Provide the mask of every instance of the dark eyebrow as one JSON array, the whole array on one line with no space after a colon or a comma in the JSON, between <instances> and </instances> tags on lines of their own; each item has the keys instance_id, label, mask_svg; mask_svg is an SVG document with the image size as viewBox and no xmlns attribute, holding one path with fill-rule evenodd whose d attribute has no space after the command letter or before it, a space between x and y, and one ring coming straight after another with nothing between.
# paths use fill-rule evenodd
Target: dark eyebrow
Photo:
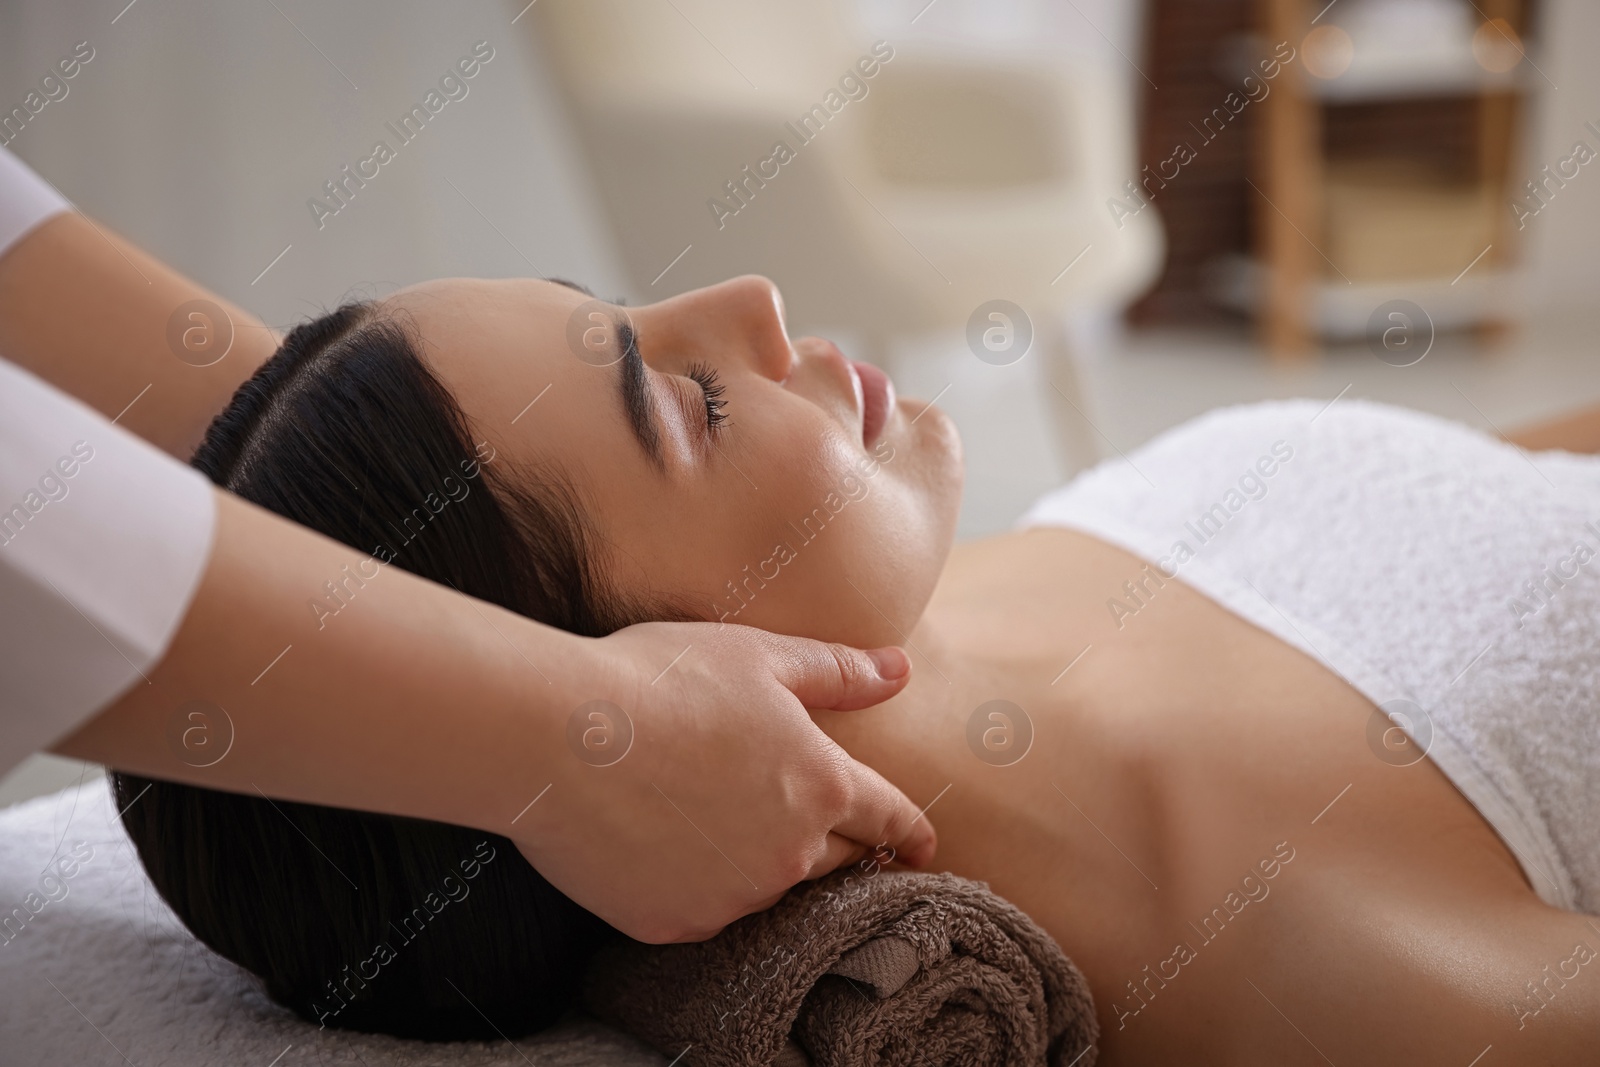
<instances>
[{"instance_id":1,"label":"dark eyebrow","mask_svg":"<svg viewBox=\"0 0 1600 1067\"><path fill-rule=\"evenodd\" d=\"M665 469L659 425L647 372L637 345L635 332L625 316L620 316L614 321L617 342L623 354L620 364L619 385L625 412L632 432L654 464L661 469ZM564 278L549 277L545 280L579 292L593 298L595 293L586 286Z\"/></svg>"},{"instance_id":2,"label":"dark eyebrow","mask_svg":"<svg viewBox=\"0 0 1600 1067\"><path fill-rule=\"evenodd\" d=\"M619 386L625 412L632 432L654 464L661 469L665 469L659 426L646 369L636 342L636 334L625 316L618 316L615 322L617 342L624 354L620 362Z\"/></svg>"},{"instance_id":3,"label":"dark eyebrow","mask_svg":"<svg viewBox=\"0 0 1600 1067\"><path fill-rule=\"evenodd\" d=\"M595 293L586 286L568 279L551 277L546 279L548 281L582 293L593 298Z\"/></svg>"}]
</instances>

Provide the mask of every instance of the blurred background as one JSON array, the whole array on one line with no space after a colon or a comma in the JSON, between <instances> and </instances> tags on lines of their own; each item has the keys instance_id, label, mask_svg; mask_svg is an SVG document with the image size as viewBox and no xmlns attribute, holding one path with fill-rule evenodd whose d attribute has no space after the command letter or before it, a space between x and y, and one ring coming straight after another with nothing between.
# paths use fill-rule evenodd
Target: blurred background
<instances>
[{"instance_id":1,"label":"blurred background","mask_svg":"<svg viewBox=\"0 0 1600 1067\"><path fill-rule=\"evenodd\" d=\"M935 398L959 423L969 456L961 536L1003 531L1038 493L1207 409L1269 397L1369 397L1432 411L1491 431L1508 429L1600 399L1594 284L1600 270L1600 63L1600 8L1588 0L527 0L297 0L38 2L0 1L0 138L87 213L282 329L334 305L440 275L556 275L639 304L746 271L770 275L786 292L792 332L819 332L891 370L903 394ZM75 780L83 768L44 757L0 782L0 804ZM461 78L457 61L477 56L474 76Z\"/></svg>"}]
</instances>

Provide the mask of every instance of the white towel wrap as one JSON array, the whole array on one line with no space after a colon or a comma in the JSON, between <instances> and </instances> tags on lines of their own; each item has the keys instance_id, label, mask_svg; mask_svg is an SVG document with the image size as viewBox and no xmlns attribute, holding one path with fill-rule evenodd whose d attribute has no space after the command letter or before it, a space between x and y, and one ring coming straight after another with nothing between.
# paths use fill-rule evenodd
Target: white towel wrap
<instances>
[{"instance_id":1,"label":"white towel wrap","mask_svg":"<svg viewBox=\"0 0 1600 1067\"><path fill-rule=\"evenodd\" d=\"M1600 912L1600 501L1600 457L1551 452L1528 454L1467 427L1407 410L1346 399L1265 403L1216 411L1164 434L1126 457L1106 462L1039 500L1018 524L1073 527L1157 564L1236 614L1325 664L1380 707L1409 700L1423 715L1408 731L1514 852L1540 898L1568 910Z\"/></svg>"}]
</instances>

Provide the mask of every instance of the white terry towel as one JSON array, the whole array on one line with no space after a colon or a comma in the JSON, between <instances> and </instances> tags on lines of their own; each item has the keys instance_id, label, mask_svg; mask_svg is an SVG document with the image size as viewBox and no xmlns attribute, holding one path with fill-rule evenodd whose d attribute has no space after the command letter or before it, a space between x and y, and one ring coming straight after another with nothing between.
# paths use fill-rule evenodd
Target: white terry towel
<instances>
[{"instance_id":1,"label":"white terry towel","mask_svg":"<svg viewBox=\"0 0 1600 1067\"><path fill-rule=\"evenodd\" d=\"M534 1037L498 1042L429 1043L321 1029L270 1002L249 975L197 942L173 915L148 881L111 803L105 778L94 773L79 786L0 810L0 1067L51 1064L123 1064L198 1067L220 1064L290 1067L302 1065L512 1067L660 1067L667 1061L638 1042L591 1020L575 1020Z\"/></svg>"},{"instance_id":2,"label":"white terry towel","mask_svg":"<svg viewBox=\"0 0 1600 1067\"><path fill-rule=\"evenodd\" d=\"M1555 451L1529 454L1465 426L1410 410L1347 399L1263 403L1213 411L1087 473L1038 501L1019 525L1068 526L1124 548L1329 667L1388 712L1490 823L1516 856L1536 893L1552 906L1600 914L1600 457ZM1107 609L1118 622L1133 626L1142 601L1130 598Z\"/></svg>"}]
</instances>

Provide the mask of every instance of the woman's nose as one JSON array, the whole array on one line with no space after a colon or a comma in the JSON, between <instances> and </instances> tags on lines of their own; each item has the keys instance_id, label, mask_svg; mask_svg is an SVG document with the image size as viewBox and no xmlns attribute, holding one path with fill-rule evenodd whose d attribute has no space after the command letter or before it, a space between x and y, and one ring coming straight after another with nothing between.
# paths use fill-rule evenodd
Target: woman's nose
<instances>
[{"instance_id":1,"label":"woman's nose","mask_svg":"<svg viewBox=\"0 0 1600 1067\"><path fill-rule=\"evenodd\" d=\"M789 377L796 357L786 332L782 297L775 283L760 275L745 275L679 297L686 304L680 310L714 362L741 360L766 377L781 383Z\"/></svg>"}]
</instances>

